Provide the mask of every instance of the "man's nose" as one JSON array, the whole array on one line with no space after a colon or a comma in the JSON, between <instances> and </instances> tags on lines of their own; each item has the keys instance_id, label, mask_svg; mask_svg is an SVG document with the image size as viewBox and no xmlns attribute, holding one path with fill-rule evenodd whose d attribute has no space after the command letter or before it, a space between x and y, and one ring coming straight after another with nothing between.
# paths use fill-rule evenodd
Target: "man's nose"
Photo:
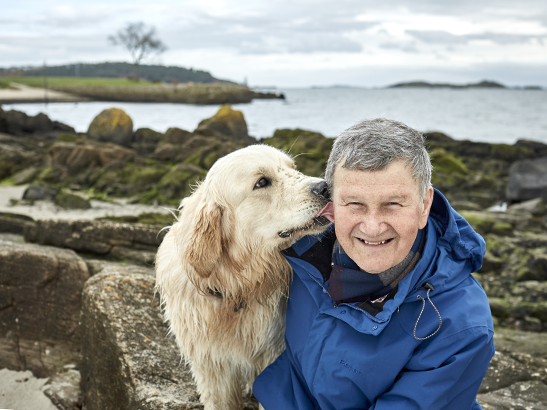
<instances>
[{"instance_id":1,"label":"man's nose","mask_svg":"<svg viewBox=\"0 0 547 410\"><path fill-rule=\"evenodd\" d=\"M359 229L370 239L380 236L386 229L386 225L381 213L381 212L370 210L368 210L363 216L361 221L359 225Z\"/></svg>"}]
</instances>

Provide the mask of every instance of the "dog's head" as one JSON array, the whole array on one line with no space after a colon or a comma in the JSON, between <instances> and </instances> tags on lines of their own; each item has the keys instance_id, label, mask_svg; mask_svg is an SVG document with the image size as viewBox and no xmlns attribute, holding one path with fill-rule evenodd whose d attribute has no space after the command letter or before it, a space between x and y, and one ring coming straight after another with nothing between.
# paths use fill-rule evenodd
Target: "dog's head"
<instances>
[{"instance_id":1,"label":"dog's head","mask_svg":"<svg viewBox=\"0 0 547 410\"><path fill-rule=\"evenodd\" d=\"M218 160L213 166L204 180L191 197L185 198L181 204L183 213L191 215L192 220L187 236L178 238L182 241L183 257L194 269L200 277L207 278L220 265L231 265L236 272L248 262L248 258L277 253L305 235L322 233L330 223L325 217L315 218L317 214L329 201L325 182L321 179L306 176L296 170L293 160L281 151L267 145L253 145L234 152Z\"/></svg>"}]
</instances>

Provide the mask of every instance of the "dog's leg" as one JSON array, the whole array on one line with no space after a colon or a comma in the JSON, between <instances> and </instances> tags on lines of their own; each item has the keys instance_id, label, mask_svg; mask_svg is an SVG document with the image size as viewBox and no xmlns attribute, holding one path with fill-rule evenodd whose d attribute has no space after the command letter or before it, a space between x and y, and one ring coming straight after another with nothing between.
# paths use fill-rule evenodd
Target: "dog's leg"
<instances>
[{"instance_id":1,"label":"dog's leg","mask_svg":"<svg viewBox=\"0 0 547 410\"><path fill-rule=\"evenodd\" d=\"M197 389L200 396L200 400L204 406L204 410L243 410L243 400L240 379L240 375L237 368L226 361L213 361L209 359L205 359L198 362L192 362L192 372L197 385Z\"/></svg>"},{"instance_id":2,"label":"dog's leg","mask_svg":"<svg viewBox=\"0 0 547 410\"><path fill-rule=\"evenodd\" d=\"M265 410L261 404L259 402L259 410Z\"/></svg>"}]
</instances>

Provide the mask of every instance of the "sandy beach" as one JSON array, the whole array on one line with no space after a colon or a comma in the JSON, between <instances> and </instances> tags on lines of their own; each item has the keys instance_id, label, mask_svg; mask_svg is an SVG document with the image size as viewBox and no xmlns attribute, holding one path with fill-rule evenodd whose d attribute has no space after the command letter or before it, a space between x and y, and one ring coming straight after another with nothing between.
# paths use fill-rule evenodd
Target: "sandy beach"
<instances>
[{"instance_id":1,"label":"sandy beach","mask_svg":"<svg viewBox=\"0 0 547 410\"><path fill-rule=\"evenodd\" d=\"M13 371L6 369L0 369L0 410L8 409L15 410L57 410L48 397L43 394L43 387L48 379L39 379L34 377L30 371Z\"/></svg>"},{"instance_id":2,"label":"sandy beach","mask_svg":"<svg viewBox=\"0 0 547 410\"><path fill-rule=\"evenodd\" d=\"M14 83L9 84L16 89L0 89L0 104L5 104L29 102L71 102L88 101L89 99L66 93L54 91L48 89L47 91L43 88L30 87L25 85Z\"/></svg>"}]
</instances>

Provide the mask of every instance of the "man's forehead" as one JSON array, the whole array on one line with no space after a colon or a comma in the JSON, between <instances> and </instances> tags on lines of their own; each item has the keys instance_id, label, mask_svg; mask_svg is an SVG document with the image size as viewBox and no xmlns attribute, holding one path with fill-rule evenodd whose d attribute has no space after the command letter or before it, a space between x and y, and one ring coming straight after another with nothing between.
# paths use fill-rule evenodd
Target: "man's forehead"
<instances>
[{"instance_id":1,"label":"man's forehead","mask_svg":"<svg viewBox=\"0 0 547 410\"><path fill-rule=\"evenodd\" d=\"M393 161L387 166L381 169L372 171L366 170L343 168L338 164L334 176L334 189L338 191L342 191L347 195L373 194L376 196L380 195L387 198L406 197L413 194L415 189L419 191L419 183L415 180L407 163L399 160L400 161Z\"/></svg>"}]
</instances>

